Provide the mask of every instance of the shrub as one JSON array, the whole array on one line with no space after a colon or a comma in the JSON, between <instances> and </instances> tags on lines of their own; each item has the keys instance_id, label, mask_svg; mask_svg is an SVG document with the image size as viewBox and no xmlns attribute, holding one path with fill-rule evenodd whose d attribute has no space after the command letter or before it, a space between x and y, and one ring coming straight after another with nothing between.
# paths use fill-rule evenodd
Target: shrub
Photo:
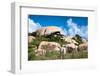
<instances>
[{"instance_id":1,"label":"shrub","mask_svg":"<svg viewBox=\"0 0 100 76\"><path fill-rule=\"evenodd\" d=\"M71 38L74 39L77 43L78 41L78 45L81 45L79 44L83 43L82 38L80 35L76 34L75 37Z\"/></svg>"},{"instance_id":2,"label":"shrub","mask_svg":"<svg viewBox=\"0 0 100 76\"><path fill-rule=\"evenodd\" d=\"M34 60L35 58L35 52L34 51L30 51L29 53L28 51L28 60Z\"/></svg>"}]
</instances>

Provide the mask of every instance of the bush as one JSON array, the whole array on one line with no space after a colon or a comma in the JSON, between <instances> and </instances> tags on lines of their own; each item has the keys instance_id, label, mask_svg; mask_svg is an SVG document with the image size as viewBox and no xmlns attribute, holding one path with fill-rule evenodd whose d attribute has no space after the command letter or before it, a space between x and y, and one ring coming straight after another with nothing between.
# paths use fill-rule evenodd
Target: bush
<instances>
[{"instance_id":1,"label":"bush","mask_svg":"<svg viewBox=\"0 0 100 76\"><path fill-rule=\"evenodd\" d=\"M48 57L54 57L52 56L56 57L54 56L58 57L60 54L58 53L60 52L54 51L50 52L47 52L45 56Z\"/></svg>"},{"instance_id":2,"label":"bush","mask_svg":"<svg viewBox=\"0 0 100 76\"><path fill-rule=\"evenodd\" d=\"M88 58L88 52L83 50L80 51L76 53L74 51L71 56L72 59L76 59L77 57L77 59L82 58Z\"/></svg>"},{"instance_id":3,"label":"bush","mask_svg":"<svg viewBox=\"0 0 100 76\"><path fill-rule=\"evenodd\" d=\"M79 45L83 43L82 38L80 35L76 34L75 37L71 38L74 39L77 43L78 41L78 45Z\"/></svg>"},{"instance_id":4,"label":"bush","mask_svg":"<svg viewBox=\"0 0 100 76\"><path fill-rule=\"evenodd\" d=\"M34 60L35 58L35 52L34 51L30 51L29 53L28 51L28 60Z\"/></svg>"}]
</instances>

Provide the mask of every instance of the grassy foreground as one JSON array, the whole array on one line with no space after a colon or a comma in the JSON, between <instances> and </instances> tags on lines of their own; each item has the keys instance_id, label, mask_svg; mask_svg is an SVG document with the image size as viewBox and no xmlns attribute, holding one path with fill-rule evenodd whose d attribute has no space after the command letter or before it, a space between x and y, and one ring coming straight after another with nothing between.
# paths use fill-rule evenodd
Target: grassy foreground
<instances>
[{"instance_id":1,"label":"grassy foreground","mask_svg":"<svg viewBox=\"0 0 100 76\"><path fill-rule=\"evenodd\" d=\"M67 53L65 54L61 54L58 52L54 51L46 53L46 55L38 56L36 56L36 54L31 48L28 52L28 60L50 60L63 59L75 59L88 58L88 53L85 49L83 52L83 50L76 53L76 52Z\"/></svg>"}]
</instances>

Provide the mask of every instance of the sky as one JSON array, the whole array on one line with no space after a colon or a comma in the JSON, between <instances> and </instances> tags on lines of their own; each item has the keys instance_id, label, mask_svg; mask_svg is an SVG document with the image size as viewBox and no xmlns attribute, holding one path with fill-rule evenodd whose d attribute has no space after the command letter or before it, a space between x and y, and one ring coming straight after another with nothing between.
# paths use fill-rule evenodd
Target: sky
<instances>
[{"instance_id":1,"label":"sky","mask_svg":"<svg viewBox=\"0 0 100 76\"><path fill-rule=\"evenodd\" d=\"M33 32L42 27L52 26L56 26L61 28L63 32L64 35L69 36L76 36L74 35L78 34L83 37L86 38L88 38L88 17L81 17L67 16L58 16L44 15L29 15L28 18L29 27L29 31L30 33Z\"/></svg>"}]
</instances>

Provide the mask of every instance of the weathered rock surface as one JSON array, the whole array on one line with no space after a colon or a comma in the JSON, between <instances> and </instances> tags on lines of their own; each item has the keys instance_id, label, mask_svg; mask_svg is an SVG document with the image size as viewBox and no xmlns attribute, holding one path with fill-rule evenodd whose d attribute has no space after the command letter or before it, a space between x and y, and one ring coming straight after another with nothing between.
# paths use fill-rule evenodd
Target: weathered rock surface
<instances>
[{"instance_id":1,"label":"weathered rock surface","mask_svg":"<svg viewBox=\"0 0 100 76\"><path fill-rule=\"evenodd\" d=\"M30 43L35 39L37 39L33 36L28 36L28 42Z\"/></svg>"},{"instance_id":2,"label":"weathered rock surface","mask_svg":"<svg viewBox=\"0 0 100 76\"><path fill-rule=\"evenodd\" d=\"M36 32L38 36L47 35L51 34L51 33L59 31L59 32L63 34L62 30L63 31L61 28L54 26L49 26L47 27L43 27L37 30L36 31Z\"/></svg>"},{"instance_id":3,"label":"weathered rock surface","mask_svg":"<svg viewBox=\"0 0 100 76\"><path fill-rule=\"evenodd\" d=\"M61 47L59 43L55 42L42 41L39 45L38 49L34 52L36 52L41 55L41 54L44 55L45 55L45 53L49 51L49 52L54 51L60 51L60 47Z\"/></svg>"},{"instance_id":4,"label":"weathered rock surface","mask_svg":"<svg viewBox=\"0 0 100 76\"><path fill-rule=\"evenodd\" d=\"M80 49L78 50L87 50L88 48L88 43L86 42L81 44L80 44L78 48Z\"/></svg>"},{"instance_id":5,"label":"weathered rock surface","mask_svg":"<svg viewBox=\"0 0 100 76\"><path fill-rule=\"evenodd\" d=\"M67 43L71 43L78 44L74 39L73 40L71 36L66 36L68 37L63 37L63 38Z\"/></svg>"}]
</instances>

